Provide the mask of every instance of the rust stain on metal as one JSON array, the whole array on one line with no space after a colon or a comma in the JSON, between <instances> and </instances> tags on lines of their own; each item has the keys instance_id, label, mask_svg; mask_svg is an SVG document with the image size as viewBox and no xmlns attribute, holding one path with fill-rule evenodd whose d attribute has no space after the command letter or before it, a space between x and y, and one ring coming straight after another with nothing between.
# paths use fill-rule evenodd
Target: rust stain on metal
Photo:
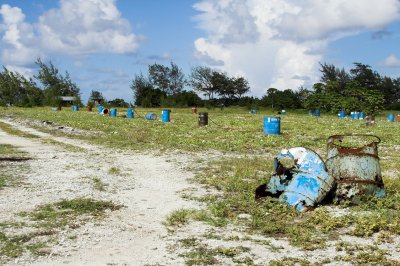
<instances>
[{"instance_id":1,"label":"rust stain on metal","mask_svg":"<svg viewBox=\"0 0 400 266\"><path fill-rule=\"evenodd\" d=\"M334 179L337 184L336 199L341 200L351 199L358 196L366 196L371 195L379 197L383 197L384 195L383 183L382 179L378 153L378 145L380 142L380 138L373 135L348 134L346 135L335 135L328 138L326 165L329 173ZM351 139L362 140L364 143L372 138L375 139L374 140L360 147L349 147L337 144L348 138Z\"/></svg>"}]
</instances>

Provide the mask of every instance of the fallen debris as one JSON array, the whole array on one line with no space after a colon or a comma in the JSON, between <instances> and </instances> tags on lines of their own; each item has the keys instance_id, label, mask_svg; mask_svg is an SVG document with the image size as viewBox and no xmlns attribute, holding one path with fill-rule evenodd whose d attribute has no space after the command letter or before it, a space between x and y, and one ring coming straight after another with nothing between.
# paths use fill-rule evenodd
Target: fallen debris
<instances>
[{"instance_id":1,"label":"fallen debris","mask_svg":"<svg viewBox=\"0 0 400 266\"><path fill-rule=\"evenodd\" d=\"M379 198L383 197L385 193L380 168L377 146L381 141L377 136L367 135L348 134L350 135L335 135L328 138L327 159L326 164L318 154L311 150L303 147L298 147L287 149L283 149L279 155L274 159L274 174L270 177L269 182L258 187L255 192L255 196L256 200L268 196L279 198L279 201L284 202L294 207L301 212L312 208L323 201L328 196L336 201L350 200L355 203L359 202L362 197L369 196L375 196ZM346 138L364 138L363 143L370 138L374 139L373 141L360 147L348 146L339 145ZM283 165L281 161L284 157L293 160L293 165L289 167Z\"/></svg>"},{"instance_id":2,"label":"fallen debris","mask_svg":"<svg viewBox=\"0 0 400 266\"><path fill-rule=\"evenodd\" d=\"M266 184L266 188L267 196L274 196L279 197L279 201L285 202L294 207L299 211L304 211L315 206L318 203L327 195L334 185L334 179L329 175L324 163L320 156L312 150L301 147L297 147L286 150L285 148L275 159L274 166L275 174L271 176L269 183ZM294 165L289 168L283 166L279 159L286 158L284 157L290 158L294 161ZM260 198L260 196L256 194L256 198Z\"/></svg>"}]
</instances>

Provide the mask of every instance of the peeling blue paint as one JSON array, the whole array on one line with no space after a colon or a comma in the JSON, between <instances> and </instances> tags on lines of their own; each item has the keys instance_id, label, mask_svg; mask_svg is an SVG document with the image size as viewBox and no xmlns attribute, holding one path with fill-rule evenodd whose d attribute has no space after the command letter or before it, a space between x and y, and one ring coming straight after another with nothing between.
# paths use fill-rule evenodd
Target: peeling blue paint
<instances>
[{"instance_id":1,"label":"peeling blue paint","mask_svg":"<svg viewBox=\"0 0 400 266\"><path fill-rule=\"evenodd\" d=\"M276 174L272 176L267 186L266 191L275 194L282 192L279 198L280 201L285 202L294 207L299 211L304 211L308 208L314 206L323 199L332 188L334 184L334 180L328 173L322 159L314 151L301 147L295 147L297 148L286 149L282 150L280 154L275 158L274 167ZM283 166L278 161L286 157L294 160L294 164L293 168L287 169L281 174L279 168Z\"/></svg>"}]
</instances>

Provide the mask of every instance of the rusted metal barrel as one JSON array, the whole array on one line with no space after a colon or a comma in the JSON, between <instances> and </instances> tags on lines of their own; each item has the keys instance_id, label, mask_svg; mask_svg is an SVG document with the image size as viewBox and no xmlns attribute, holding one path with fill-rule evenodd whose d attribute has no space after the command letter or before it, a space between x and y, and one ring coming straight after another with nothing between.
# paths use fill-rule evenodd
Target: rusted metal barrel
<instances>
[{"instance_id":1,"label":"rusted metal barrel","mask_svg":"<svg viewBox=\"0 0 400 266\"><path fill-rule=\"evenodd\" d=\"M199 114L198 121L198 125L200 126L204 126L208 125L208 113L206 112L200 112Z\"/></svg>"},{"instance_id":2,"label":"rusted metal barrel","mask_svg":"<svg viewBox=\"0 0 400 266\"><path fill-rule=\"evenodd\" d=\"M380 142L380 138L373 135L351 134L345 135L335 135L328 138L326 166L330 175L332 176L337 184L336 195L336 199L340 201L350 199L356 201L361 197L370 195L380 197L384 196L384 189L378 155L378 145Z\"/></svg>"},{"instance_id":3,"label":"rusted metal barrel","mask_svg":"<svg viewBox=\"0 0 400 266\"><path fill-rule=\"evenodd\" d=\"M192 111L193 114L196 114L197 112L197 108L196 107L192 107L191 111Z\"/></svg>"}]
</instances>

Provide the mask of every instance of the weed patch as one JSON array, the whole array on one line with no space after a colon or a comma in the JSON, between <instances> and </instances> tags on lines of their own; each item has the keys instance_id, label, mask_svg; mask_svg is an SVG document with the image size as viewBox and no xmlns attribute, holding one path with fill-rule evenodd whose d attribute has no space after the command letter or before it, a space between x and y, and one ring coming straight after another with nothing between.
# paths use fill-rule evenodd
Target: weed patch
<instances>
[{"instance_id":1,"label":"weed patch","mask_svg":"<svg viewBox=\"0 0 400 266\"><path fill-rule=\"evenodd\" d=\"M8 235L0 231L0 258L7 259L20 257L23 253L28 251L36 256L47 255L48 250L44 249L54 241L56 241L56 237L59 232L67 228L76 228L81 226L87 221L104 217L107 211L114 211L120 209L122 205L115 204L110 201L102 201L86 198L76 198L78 199L64 200L51 204L41 205L31 212L22 212L18 214L25 219L29 220L29 225L36 230L28 234L20 235ZM4 228L20 228L23 224L2 223L0 226Z\"/></svg>"},{"instance_id":2,"label":"weed patch","mask_svg":"<svg viewBox=\"0 0 400 266\"><path fill-rule=\"evenodd\" d=\"M73 152L84 152L87 150L85 149L77 146L62 142L53 139L47 138L42 138L41 141L42 142L44 143L53 145L61 147L66 150Z\"/></svg>"},{"instance_id":3,"label":"weed patch","mask_svg":"<svg viewBox=\"0 0 400 266\"><path fill-rule=\"evenodd\" d=\"M39 136L24 132L14 128L10 125L6 123L2 122L0 122L0 129L9 134L18 136L28 138L40 138Z\"/></svg>"}]
</instances>

